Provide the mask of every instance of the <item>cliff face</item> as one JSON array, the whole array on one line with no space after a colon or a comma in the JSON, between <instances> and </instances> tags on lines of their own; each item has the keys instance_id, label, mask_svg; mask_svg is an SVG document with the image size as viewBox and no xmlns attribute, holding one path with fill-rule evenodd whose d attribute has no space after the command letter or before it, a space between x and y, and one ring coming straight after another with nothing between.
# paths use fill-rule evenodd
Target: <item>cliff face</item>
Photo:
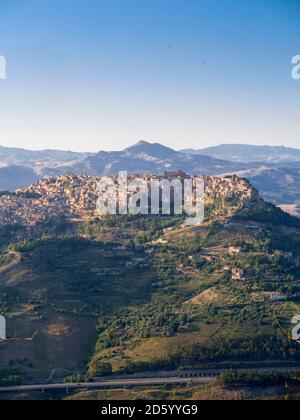
<instances>
[{"instance_id":1,"label":"cliff face","mask_svg":"<svg viewBox=\"0 0 300 420\"><path fill-rule=\"evenodd\" d=\"M64 175L56 178L42 179L38 183L16 193L3 194L0 198L0 224L18 224L26 226L33 226L41 222L61 217L84 216L93 216L97 214L96 208L97 200L101 194L98 190L98 183L108 178L98 177L90 177L82 175ZM212 213L216 216L231 216L243 208L255 203L260 205L264 204L260 198L257 190L246 180L233 176L223 178L211 177L202 177L205 187L205 205L213 208ZM174 177L160 177L156 179L166 179L170 181L177 179L184 181L184 176ZM150 185L152 177L147 175L138 177ZM118 177L109 177L113 182L118 185ZM134 178L129 177L128 183ZM136 193L137 189L130 194Z\"/></svg>"}]
</instances>

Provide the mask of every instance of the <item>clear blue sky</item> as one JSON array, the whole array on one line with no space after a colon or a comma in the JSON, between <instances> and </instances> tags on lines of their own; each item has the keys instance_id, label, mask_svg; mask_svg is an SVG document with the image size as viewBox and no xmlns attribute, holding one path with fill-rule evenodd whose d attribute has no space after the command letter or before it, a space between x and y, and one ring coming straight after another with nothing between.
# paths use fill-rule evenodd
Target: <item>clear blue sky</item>
<instances>
[{"instance_id":1,"label":"clear blue sky","mask_svg":"<svg viewBox=\"0 0 300 420\"><path fill-rule=\"evenodd\" d=\"M0 0L0 55L5 55L7 62L7 81L0 81L0 144L37 149L52 148L96 151L102 149L121 149L141 139L160 142L175 148L205 146L232 142L300 146L300 82L291 78L291 57L300 53L300 0Z\"/></svg>"}]
</instances>

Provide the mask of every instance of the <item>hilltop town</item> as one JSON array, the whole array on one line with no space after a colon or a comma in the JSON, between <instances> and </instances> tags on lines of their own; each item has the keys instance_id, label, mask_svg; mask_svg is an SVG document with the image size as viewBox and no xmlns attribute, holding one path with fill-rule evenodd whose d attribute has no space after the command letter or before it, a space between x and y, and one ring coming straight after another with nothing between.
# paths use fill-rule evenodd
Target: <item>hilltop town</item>
<instances>
[{"instance_id":1,"label":"hilltop town","mask_svg":"<svg viewBox=\"0 0 300 420\"><path fill-rule=\"evenodd\" d=\"M284 360L286 354L299 355L293 341L281 338L291 330L290 319L298 312L300 291L299 276L300 222L260 199L258 192L247 180L236 176L204 177L205 191L206 219L202 225L188 226L182 221L186 218L175 215L168 217L103 217L97 210L97 201L109 183L120 185L119 177L99 177L67 174L56 178L46 178L24 189L0 194L0 232L3 244L0 265L0 309L8 321L7 341L1 344L1 369L13 365L21 373L15 378L26 381L42 377L47 380L55 365L63 369L60 380L67 374L81 374L77 366L85 366L83 379L92 380L104 374L120 374L186 368L199 369L225 361L236 363L245 360ZM183 171L165 173L156 180L183 181L191 179ZM140 179L150 185L154 177L140 174ZM137 178L133 175L128 177L129 182ZM129 199L135 188L129 188ZM39 352L41 341L45 352ZM91 354L88 365L86 354Z\"/></svg>"},{"instance_id":2,"label":"hilltop town","mask_svg":"<svg viewBox=\"0 0 300 420\"><path fill-rule=\"evenodd\" d=\"M98 216L96 208L97 201L101 192L98 192L98 185L105 177L67 174L54 178L47 178L39 180L36 184L22 190L18 190L14 193L5 192L1 193L0 200L0 224L17 224L23 226L33 226L46 221L61 217L73 218L71 217ZM236 176L227 176L223 178L211 177L203 177L205 188L205 205L212 205L217 202L219 207L229 209L232 213L243 207L252 201L260 201L257 190L253 188L249 182ZM158 180L167 179L171 181L175 179L185 180L188 176L184 173L180 171L170 173L166 172L164 176L157 177ZM150 184L152 177L149 175L139 175L139 178ZM118 177L109 177L114 183L118 184ZM129 183L133 176L128 176Z\"/></svg>"}]
</instances>

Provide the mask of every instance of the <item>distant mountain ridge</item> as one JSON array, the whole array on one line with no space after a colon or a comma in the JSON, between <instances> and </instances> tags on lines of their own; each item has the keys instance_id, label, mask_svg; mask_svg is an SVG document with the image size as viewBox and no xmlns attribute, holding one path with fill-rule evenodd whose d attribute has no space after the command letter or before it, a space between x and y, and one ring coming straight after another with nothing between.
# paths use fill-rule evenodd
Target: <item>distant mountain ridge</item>
<instances>
[{"instance_id":1,"label":"distant mountain ridge","mask_svg":"<svg viewBox=\"0 0 300 420\"><path fill-rule=\"evenodd\" d=\"M19 188L24 188L29 185L35 183L39 178L38 174L33 170L28 167L24 166L10 165L12 166L8 166L0 168L0 191L13 191Z\"/></svg>"},{"instance_id":2,"label":"distant mountain ridge","mask_svg":"<svg viewBox=\"0 0 300 420\"><path fill-rule=\"evenodd\" d=\"M88 153L82 153L69 151L51 150L34 151L25 149L4 147L0 146L0 162L3 167L3 165L16 164L14 165L33 163L37 164L46 163L53 163L70 161L83 158L89 155Z\"/></svg>"},{"instance_id":3,"label":"distant mountain ridge","mask_svg":"<svg viewBox=\"0 0 300 420\"><path fill-rule=\"evenodd\" d=\"M224 144L219 146L196 150L192 149L186 149L182 150L183 153L204 155L219 159L235 162L242 162L246 163L253 162L278 163L287 161L296 162L300 162L300 150L298 149L289 148L282 146L259 146L239 144Z\"/></svg>"},{"instance_id":4,"label":"distant mountain ridge","mask_svg":"<svg viewBox=\"0 0 300 420\"><path fill-rule=\"evenodd\" d=\"M141 141L121 151L101 151L97 153L80 153L64 151L48 150L38 152L20 149L0 147L0 190L14 191L34 183L41 177L57 176L69 173L81 173L88 176L115 175L120 171L126 171L130 174L140 173L162 174L166 171L174 171L181 170L193 176L198 175L217 176L235 173L242 177L248 178L253 185L259 189L263 198L277 205L300 205L300 150L282 147L239 145L223 145L198 151L193 150L177 151L157 143L151 143L147 141Z\"/></svg>"},{"instance_id":5,"label":"distant mountain ridge","mask_svg":"<svg viewBox=\"0 0 300 420\"><path fill-rule=\"evenodd\" d=\"M238 163L233 163L204 156L189 155L181 153L157 143L154 144L142 141L120 152L99 152L69 166L68 168L56 166L55 168L49 168L48 173L55 175L60 175L68 171L74 173L82 172L86 175L115 175L120 171L126 171L131 174L134 173L145 173L162 174L166 170L176 171L180 169L191 175L215 175L229 171L238 171L248 169L247 165Z\"/></svg>"}]
</instances>

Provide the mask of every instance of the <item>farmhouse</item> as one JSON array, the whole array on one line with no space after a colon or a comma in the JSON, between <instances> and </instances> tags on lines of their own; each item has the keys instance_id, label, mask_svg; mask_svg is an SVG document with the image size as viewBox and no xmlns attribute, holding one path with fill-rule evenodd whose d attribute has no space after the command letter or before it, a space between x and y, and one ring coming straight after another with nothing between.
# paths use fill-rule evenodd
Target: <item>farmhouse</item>
<instances>
[{"instance_id":1,"label":"farmhouse","mask_svg":"<svg viewBox=\"0 0 300 420\"><path fill-rule=\"evenodd\" d=\"M235 280L242 280L244 276L244 270L243 270L239 268L233 268L232 271L232 279Z\"/></svg>"},{"instance_id":2,"label":"farmhouse","mask_svg":"<svg viewBox=\"0 0 300 420\"><path fill-rule=\"evenodd\" d=\"M239 247L231 246L229 249L229 254L232 255L236 255L241 253L241 248Z\"/></svg>"}]
</instances>

